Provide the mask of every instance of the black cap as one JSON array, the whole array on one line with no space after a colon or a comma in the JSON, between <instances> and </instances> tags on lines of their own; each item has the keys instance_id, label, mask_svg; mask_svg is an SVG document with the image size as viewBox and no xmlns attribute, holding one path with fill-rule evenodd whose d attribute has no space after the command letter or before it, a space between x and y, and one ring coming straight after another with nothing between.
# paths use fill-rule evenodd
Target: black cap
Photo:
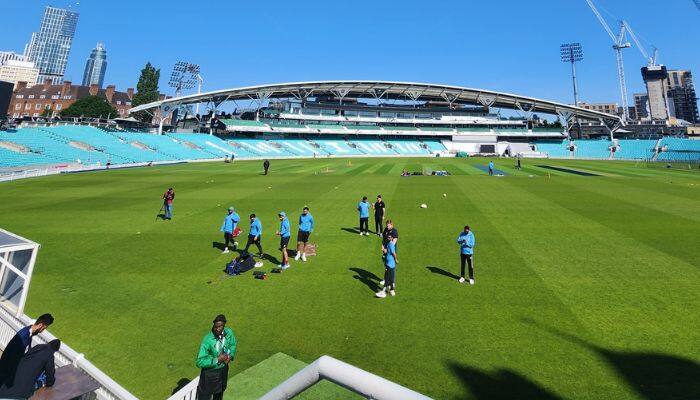
<instances>
[{"instance_id":1,"label":"black cap","mask_svg":"<svg viewBox=\"0 0 700 400\"><path fill-rule=\"evenodd\" d=\"M226 317L222 314L218 314L212 322L214 323L221 322L225 323L227 322Z\"/></svg>"}]
</instances>

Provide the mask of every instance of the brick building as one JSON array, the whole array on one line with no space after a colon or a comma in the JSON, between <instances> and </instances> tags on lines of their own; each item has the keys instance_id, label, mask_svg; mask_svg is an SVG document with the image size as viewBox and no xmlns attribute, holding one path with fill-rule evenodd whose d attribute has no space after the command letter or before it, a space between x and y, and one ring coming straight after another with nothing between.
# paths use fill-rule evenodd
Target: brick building
<instances>
[{"instance_id":1,"label":"brick building","mask_svg":"<svg viewBox=\"0 0 700 400\"><path fill-rule=\"evenodd\" d=\"M134 95L134 89L130 88L125 92L118 92L113 84L101 90L96 84L88 86L73 85L69 80L54 86L49 79L42 83L27 88L27 82L18 82L15 87L7 114L10 118L33 117L39 117L45 109L49 109L52 115L57 116L63 110L78 100L92 95L96 95L104 98L116 108L119 114L110 118L124 117L128 116L128 110L133 107L131 103Z\"/></svg>"}]
</instances>

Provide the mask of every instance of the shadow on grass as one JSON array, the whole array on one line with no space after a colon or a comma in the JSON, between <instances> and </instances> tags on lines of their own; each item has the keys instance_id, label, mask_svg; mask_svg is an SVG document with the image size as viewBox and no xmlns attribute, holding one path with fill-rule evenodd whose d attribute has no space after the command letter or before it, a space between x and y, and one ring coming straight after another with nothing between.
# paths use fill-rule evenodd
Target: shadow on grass
<instances>
[{"instance_id":1,"label":"shadow on grass","mask_svg":"<svg viewBox=\"0 0 700 400\"><path fill-rule=\"evenodd\" d=\"M184 378L180 378L177 383L173 390L172 389L171 395L173 395L183 388L192 381L190 380L192 379Z\"/></svg>"},{"instance_id":2,"label":"shadow on grass","mask_svg":"<svg viewBox=\"0 0 700 400\"><path fill-rule=\"evenodd\" d=\"M264 253L260 258L264 260L266 260L274 264L275 265L280 265L281 263L281 261L277 258L276 257L266 253Z\"/></svg>"},{"instance_id":3,"label":"shadow on grass","mask_svg":"<svg viewBox=\"0 0 700 400\"><path fill-rule=\"evenodd\" d=\"M525 322L553 335L588 349L594 352L609 363L617 372L620 377L644 399L650 400L700 398L700 365L693 360L660 353L616 351L604 348L573 335L538 323L530 319L524 319Z\"/></svg>"},{"instance_id":4,"label":"shadow on grass","mask_svg":"<svg viewBox=\"0 0 700 400\"><path fill-rule=\"evenodd\" d=\"M212 248L217 249L221 251L222 251L226 248L225 247L224 243L219 242L215 241L214 241L212 243Z\"/></svg>"},{"instance_id":5,"label":"shadow on grass","mask_svg":"<svg viewBox=\"0 0 700 400\"><path fill-rule=\"evenodd\" d=\"M380 289L379 281L381 281L381 279L371 272L360 268L350 268L348 269L356 274L352 277L357 280L358 280L364 284L374 293L378 292Z\"/></svg>"},{"instance_id":6,"label":"shadow on grass","mask_svg":"<svg viewBox=\"0 0 700 400\"><path fill-rule=\"evenodd\" d=\"M356 227L352 228L342 228L340 229L349 233L355 234L359 234L360 232L359 227Z\"/></svg>"},{"instance_id":7,"label":"shadow on grass","mask_svg":"<svg viewBox=\"0 0 700 400\"><path fill-rule=\"evenodd\" d=\"M426 269L428 269L431 273L441 275L452 279L459 280L460 277L450 272L445 270L438 267L431 266L427 266Z\"/></svg>"},{"instance_id":8,"label":"shadow on grass","mask_svg":"<svg viewBox=\"0 0 700 400\"><path fill-rule=\"evenodd\" d=\"M463 385L467 391L466 397L470 394L475 398L481 400L504 400L519 399L558 400L562 398L550 392L536 383L521 375L511 370L503 369L493 372L488 372L460 364L456 362L447 362L448 366Z\"/></svg>"}]
</instances>

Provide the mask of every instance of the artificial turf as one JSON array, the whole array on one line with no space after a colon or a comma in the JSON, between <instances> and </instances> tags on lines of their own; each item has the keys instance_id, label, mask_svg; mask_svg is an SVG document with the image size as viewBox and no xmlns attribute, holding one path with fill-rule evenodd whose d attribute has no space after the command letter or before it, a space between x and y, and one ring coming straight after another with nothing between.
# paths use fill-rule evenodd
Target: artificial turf
<instances>
[{"instance_id":1,"label":"artificial turf","mask_svg":"<svg viewBox=\"0 0 700 400\"><path fill-rule=\"evenodd\" d=\"M700 397L700 175L698 171L657 168L643 163L528 160L518 172L511 161L495 160L504 177L489 177L481 170L487 159L395 158L390 159L330 159L273 161L270 176L260 176L261 162L202 163L55 176L0 184L0 226L42 244L25 312L32 316L51 311L57 320L50 330L141 399L166 398L182 379L198 375L194 362L199 343L216 314L225 313L239 341L232 376L280 352L308 363L325 353L437 399L562 398L668 399ZM249 275L224 279L222 269L232 255L220 255L221 223L227 206L235 206L243 218L254 211L263 222L263 246L272 258L279 258L276 213L283 210L292 216L293 232L302 206L308 205L318 224L312 236L320 254L305 263L292 261L291 269L262 282ZM372 199L381 192L399 231L396 298L377 299L372 296L382 272L379 238L358 236L356 204L363 194ZM453 275L459 272L456 238L464 224L470 224L476 236L476 286L458 285ZM173 221L156 219L163 192L171 185L176 191ZM447 169L450 177L400 177L402 169L413 171ZM598 176L582 176L567 170L585 172Z\"/></svg>"}]
</instances>

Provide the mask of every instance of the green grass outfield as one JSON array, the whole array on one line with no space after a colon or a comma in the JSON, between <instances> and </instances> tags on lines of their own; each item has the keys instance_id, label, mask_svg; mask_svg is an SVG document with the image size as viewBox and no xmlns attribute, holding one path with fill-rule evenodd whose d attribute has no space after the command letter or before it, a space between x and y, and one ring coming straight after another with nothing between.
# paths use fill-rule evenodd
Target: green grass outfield
<instances>
[{"instance_id":1,"label":"green grass outfield","mask_svg":"<svg viewBox=\"0 0 700 400\"><path fill-rule=\"evenodd\" d=\"M562 398L591 399L675 399L700 397L700 175L697 171L656 169L642 163L526 160L523 171L514 171L511 160L496 160L505 177L488 177L480 168L486 159L390 159L329 159L273 161L270 176L260 176L261 162L205 163L54 176L0 184L0 226L42 243L26 309L29 316L51 311L57 320L50 330L139 397L146 399L166 398L181 379L197 376L194 360L199 343L216 314L225 313L238 339L239 351L232 370L233 376L281 352L307 364L325 353L438 399ZM320 252L306 263L292 262L291 269L264 282L251 277L223 278L221 271L231 255L220 255L212 242L221 242L220 224L230 204L243 216L256 212L264 225L263 243L267 252L277 258L276 213L283 209L292 216L294 233L300 208L308 204L318 224L312 238ZM374 299L372 276L382 276L378 237L361 237L344 230L358 226L356 205L362 195L383 194L400 234L396 298ZM456 236L467 222L476 233L476 286L462 286L448 276L459 272ZM167 186L177 189L172 222L154 219ZM399 177L401 170L448 169L452 177ZM599 175L582 176L543 167L551 166Z\"/></svg>"}]
</instances>

